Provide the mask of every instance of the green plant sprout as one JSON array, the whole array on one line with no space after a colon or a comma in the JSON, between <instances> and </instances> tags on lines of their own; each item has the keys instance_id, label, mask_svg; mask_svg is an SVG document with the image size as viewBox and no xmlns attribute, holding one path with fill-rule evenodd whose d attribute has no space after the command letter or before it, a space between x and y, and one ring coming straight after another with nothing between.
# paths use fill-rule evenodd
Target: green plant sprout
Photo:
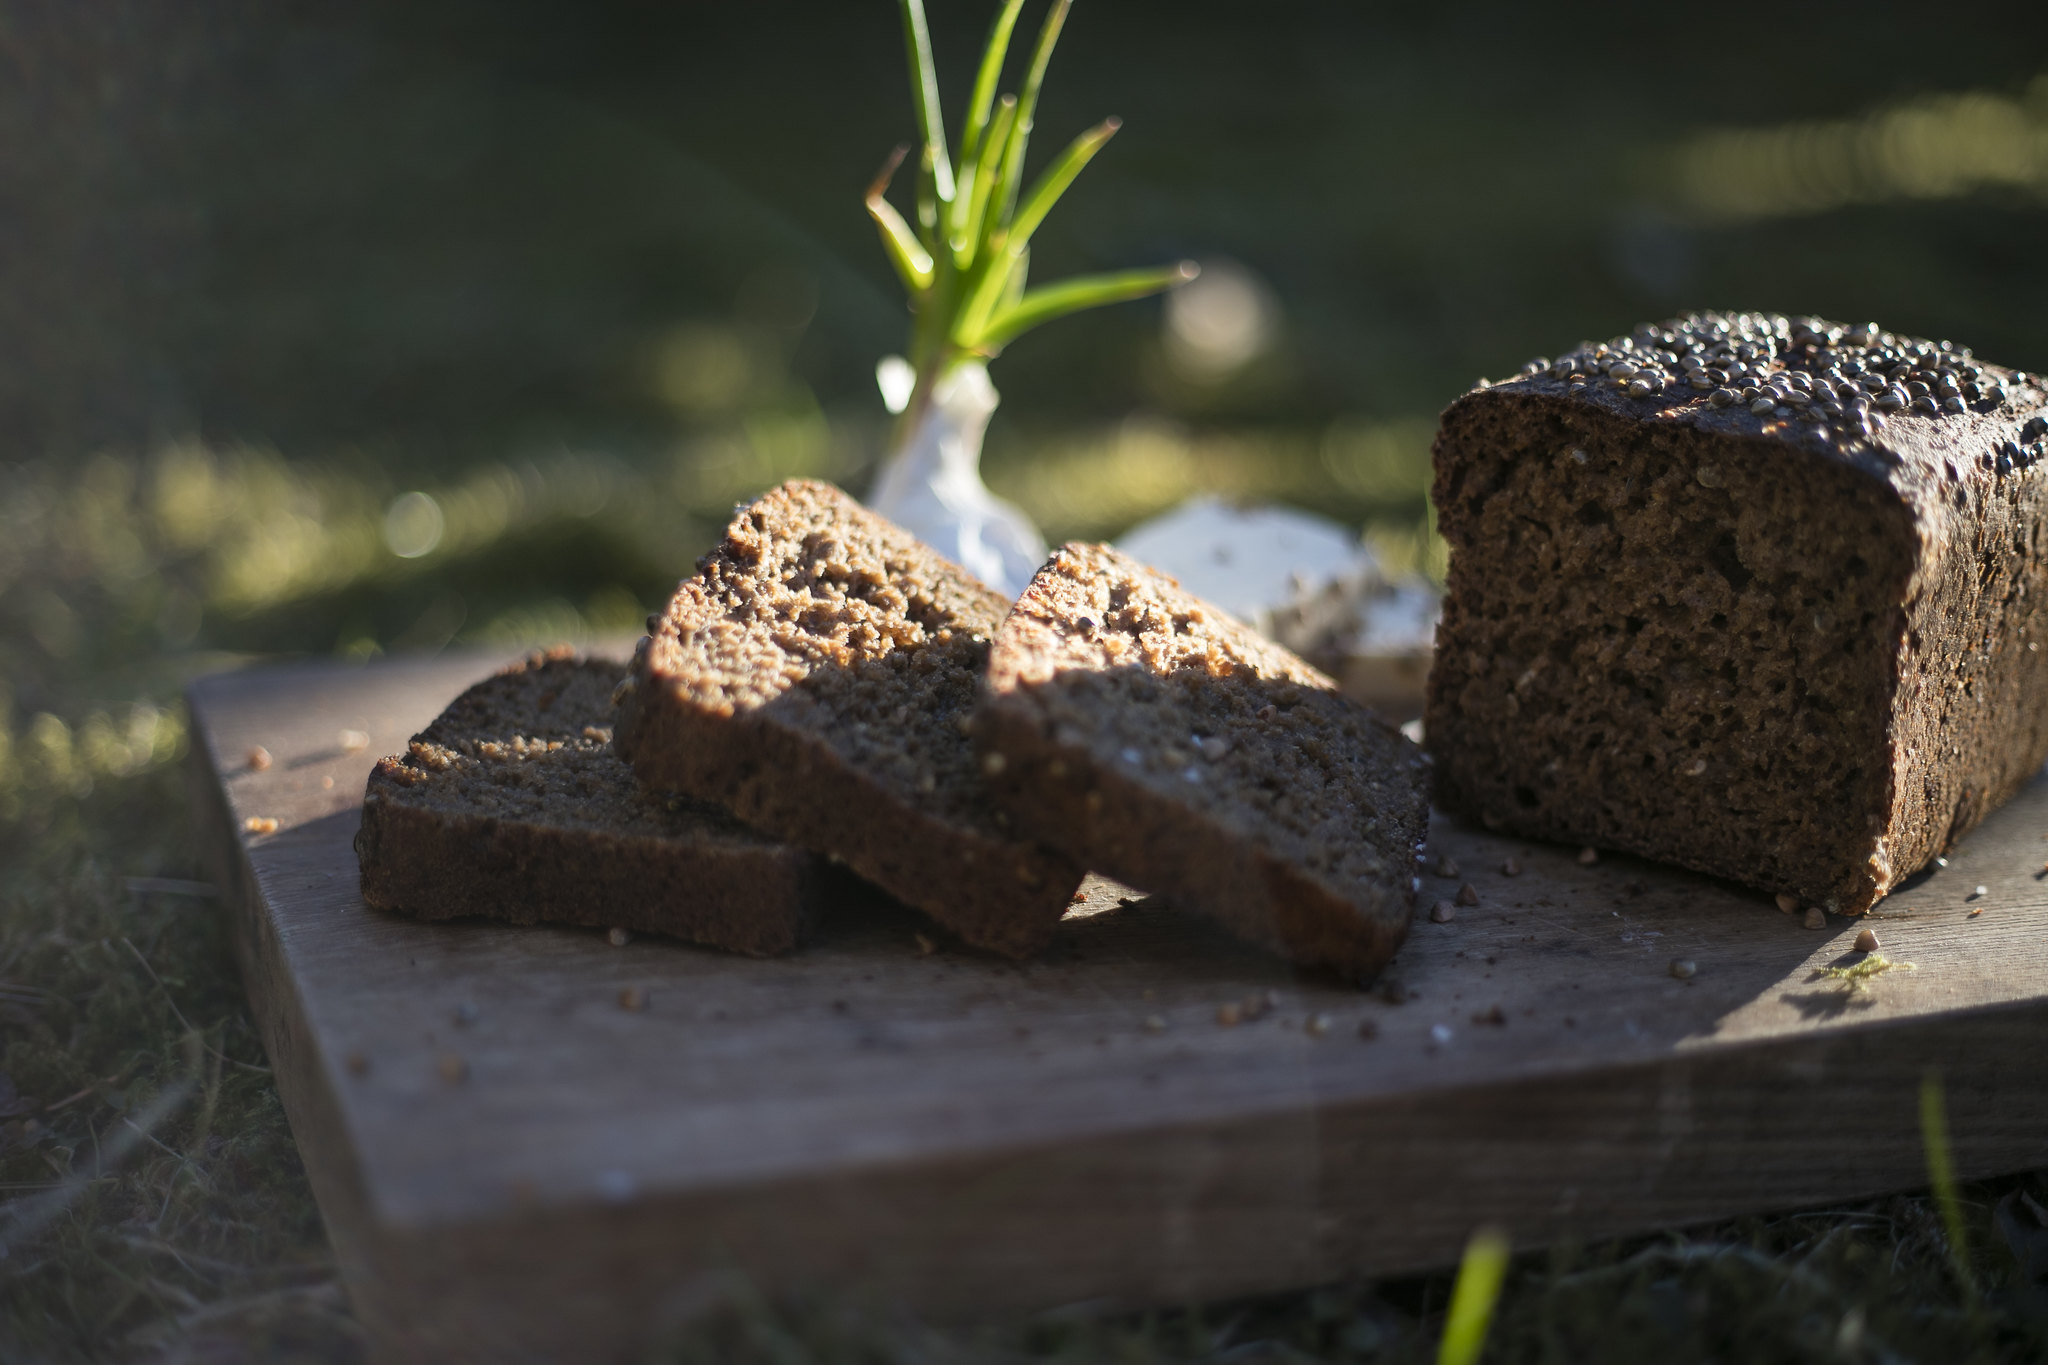
<instances>
[{"instance_id":1,"label":"green plant sprout","mask_svg":"<svg viewBox=\"0 0 2048 1365\"><path fill-rule=\"evenodd\" d=\"M1972 1314L1979 1306L1975 1282L1970 1270L1966 1233L1958 1193L1945 1110L1944 1088L1939 1073L1930 1069L1923 1077L1919 1099L1920 1121L1930 1181L1946 1236L1951 1266Z\"/></svg>"},{"instance_id":2,"label":"green plant sprout","mask_svg":"<svg viewBox=\"0 0 2048 1365\"><path fill-rule=\"evenodd\" d=\"M910 148L898 147L868 189L865 200L887 254L910 296L914 318L908 361L915 379L905 404L905 425L914 427L939 379L960 360L984 360L1033 327L1084 309L1145 297L1195 278L1194 263L1082 276L1027 289L1031 238L1055 203L1121 125L1113 116L1078 137L1025 189L1024 163L1042 81L1072 0L1053 0L1038 37L1020 94L996 94L1024 0L1005 0L989 34L959 134L957 164L949 153L923 0L900 0L920 142L916 184L915 229L884 196Z\"/></svg>"},{"instance_id":3,"label":"green plant sprout","mask_svg":"<svg viewBox=\"0 0 2048 1365\"><path fill-rule=\"evenodd\" d=\"M1504 1280L1510 1247L1506 1234L1496 1227L1482 1227L1473 1234L1464 1252L1454 1284L1437 1356L1437 1365L1477 1365Z\"/></svg>"}]
</instances>

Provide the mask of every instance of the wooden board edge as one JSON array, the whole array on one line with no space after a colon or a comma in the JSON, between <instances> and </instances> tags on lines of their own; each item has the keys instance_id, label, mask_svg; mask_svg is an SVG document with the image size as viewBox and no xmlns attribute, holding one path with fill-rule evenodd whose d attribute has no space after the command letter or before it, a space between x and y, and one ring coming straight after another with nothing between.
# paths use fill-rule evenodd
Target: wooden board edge
<instances>
[{"instance_id":1,"label":"wooden board edge","mask_svg":"<svg viewBox=\"0 0 2048 1365\"><path fill-rule=\"evenodd\" d=\"M1921 1075L1943 1070L1958 1171L1970 1179L2048 1164L2048 1057L2030 1044L2048 1027L2048 1004L2029 1003L1706 1054L1684 1054L1602 1071L1379 1100L737 1188L528 1212L485 1224L377 1233L373 1337L381 1360L635 1360L742 1281L760 1292L865 1298L942 1322L990 1321L1078 1303L1105 1310L1174 1306L1450 1265L1478 1222L1500 1223L1522 1249L1656 1232L1769 1208L1805 1208L1920 1186L1927 1177L1917 1118Z\"/></svg>"},{"instance_id":2,"label":"wooden board edge","mask_svg":"<svg viewBox=\"0 0 2048 1365\"><path fill-rule=\"evenodd\" d=\"M341 1282L368 1329L374 1315L363 1310L377 1300L371 1289L377 1282L369 1201L347 1128L301 999L286 967L276 931L234 816L208 730L195 725L186 774L194 838L207 873L220 891L220 909L229 919L231 944L251 1011L303 1167L334 1251Z\"/></svg>"}]
</instances>

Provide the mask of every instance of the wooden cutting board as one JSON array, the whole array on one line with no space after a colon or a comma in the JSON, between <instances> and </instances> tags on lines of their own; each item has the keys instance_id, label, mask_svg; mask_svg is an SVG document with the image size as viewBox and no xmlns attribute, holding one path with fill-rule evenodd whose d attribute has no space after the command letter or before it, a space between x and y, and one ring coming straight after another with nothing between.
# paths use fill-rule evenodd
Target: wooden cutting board
<instances>
[{"instance_id":1,"label":"wooden cutting board","mask_svg":"<svg viewBox=\"0 0 2048 1365\"><path fill-rule=\"evenodd\" d=\"M1924 1072L1942 1074L1960 1171L1973 1177L2048 1164L2048 781L2038 779L1938 872L1886 901L1871 918L1810 930L1759 894L1619 856L1582 866L1577 851L1495 838L1438 818L1433 845L1465 869L1459 881L1426 880L1426 900L1477 890L1449 924L1420 917L1388 980L1372 993L1295 973L1164 904L1093 879L1044 959L1017 966L959 947L907 909L851 896L810 947L783 961L750 961L643 937L617 948L599 931L407 922L363 906L352 847L365 774L499 659L476 655L353 667L305 664L212 677L192 688L198 806L237 920L244 973L283 1098L357 1308L382 1360L625 1359L742 1272L759 1286L879 1295L952 1319L1074 1305L1163 1305L1444 1264L1479 1222L1502 1223L1522 1247L1853 1197L1925 1183L1916 1101ZM1900 968L1855 989L1819 973L1858 961L1851 942L1867 923Z\"/></svg>"}]
</instances>

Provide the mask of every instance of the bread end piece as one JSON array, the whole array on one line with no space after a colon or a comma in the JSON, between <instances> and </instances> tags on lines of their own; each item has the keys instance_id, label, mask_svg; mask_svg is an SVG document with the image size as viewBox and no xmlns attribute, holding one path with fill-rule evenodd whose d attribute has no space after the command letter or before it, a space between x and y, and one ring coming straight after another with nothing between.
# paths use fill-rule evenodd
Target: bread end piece
<instances>
[{"instance_id":1,"label":"bread end piece","mask_svg":"<svg viewBox=\"0 0 2048 1365\"><path fill-rule=\"evenodd\" d=\"M1862 327L1757 315L1696 315L1645 328L1458 399L1445 413L1436 446L1435 505L1452 554L1425 721L1443 805L1500 831L1640 853L1851 915L1863 912L2005 801L2048 755L2048 655L2039 648L2048 591L2048 398L2038 378L1972 360L1966 351ZM1661 353L1671 374L1641 370Z\"/></svg>"}]
</instances>

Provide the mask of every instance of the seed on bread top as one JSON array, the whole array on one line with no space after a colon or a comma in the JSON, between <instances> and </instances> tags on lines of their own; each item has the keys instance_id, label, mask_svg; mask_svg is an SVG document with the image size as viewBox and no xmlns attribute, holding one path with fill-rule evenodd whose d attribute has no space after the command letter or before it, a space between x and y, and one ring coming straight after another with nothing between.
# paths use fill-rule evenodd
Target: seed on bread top
<instances>
[{"instance_id":1,"label":"seed on bread top","mask_svg":"<svg viewBox=\"0 0 2048 1365\"><path fill-rule=\"evenodd\" d=\"M1905 462L1939 465L1953 484L1961 467L1976 466L1997 480L2025 473L2048 459L2048 386L2042 376L1983 362L1968 347L1884 331L1876 323L1845 324L1816 317L1703 311L1640 326L1604 342L1586 342L1554 359L1538 357L1498 385L1481 379L1473 392L1497 388L1569 399L1644 419L1679 421L1716 434L1763 437L1831 453L1879 472Z\"/></svg>"}]
</instances>

